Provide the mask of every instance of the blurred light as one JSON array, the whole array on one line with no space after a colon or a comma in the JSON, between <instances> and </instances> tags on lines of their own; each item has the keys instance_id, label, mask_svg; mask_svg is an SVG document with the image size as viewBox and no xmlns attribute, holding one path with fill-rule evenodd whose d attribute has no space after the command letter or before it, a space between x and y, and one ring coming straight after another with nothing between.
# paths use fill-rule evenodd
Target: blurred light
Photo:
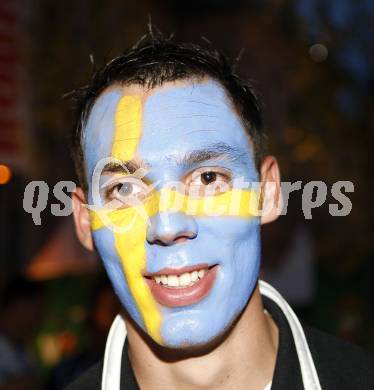
<instances>
[{"instance_id":1,"label":"blurred light","mask_svg":"<svg viewBox=\"0 0 374 390\"><path fill-rule=\"evenodd\" d=\"M55 365L62 357L62 353L57 335L53 334L45 334L39 336L37 342L42 360L44 364L51 366Z\"/></svg>"},{"instance_id":2,"label":"blurred light","mask_svg":"<svg viewBox=\"0 0 374 390\"><path fill-rule=\"evenodd\" d=\"M328 50L326 46L322 44L318 43L313 45L312 45L309 50L310 57L311 57L313 61L318 62L322 62L326 60L328 56Z\"/></svg>"},{"instance_id":3,"label":"blurred light","mask_svg":"<svg viewBox=\"0 0 374 390\"><path fill-rule=\"evenodd\" d=\"M5 165L1 164L0 165L0 185L3 184L5 184L9 182L11 178L12 174L12 173L9 167Z\"/></svg>"},{"instance_id":4,"label":"blurred light","mask_svg":"<svg viewBox=\"0 0 374 390\"><path fill-rule=\"evenodd\" d=\"M59 334L58 335L58 340L60 348L62 355L67 355L73 353L76 349L77 345L77 341L76 337L72 332L64 330Z\"/></svg>"}]
</instances>

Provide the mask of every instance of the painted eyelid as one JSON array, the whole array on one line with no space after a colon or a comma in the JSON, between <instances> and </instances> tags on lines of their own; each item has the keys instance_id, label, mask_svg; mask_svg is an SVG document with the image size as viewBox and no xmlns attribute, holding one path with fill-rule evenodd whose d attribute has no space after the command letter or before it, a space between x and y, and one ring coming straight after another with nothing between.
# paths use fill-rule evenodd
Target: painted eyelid
<instances>
[{"instance_id":1,"label":"painted eyelid","mask_svg":"<svg viewBox=\"0 0 374 390\"><path fill-rule=\"evenodd\" d=\"M109 187L113 187L118 184L122 184L126 182L127 182L141 186L147 187L147 184L145 183L140 179L136 177L130 176L116 176L111 178L105 182L100 186L100 191Z\"/></svg>"}]
</instances>

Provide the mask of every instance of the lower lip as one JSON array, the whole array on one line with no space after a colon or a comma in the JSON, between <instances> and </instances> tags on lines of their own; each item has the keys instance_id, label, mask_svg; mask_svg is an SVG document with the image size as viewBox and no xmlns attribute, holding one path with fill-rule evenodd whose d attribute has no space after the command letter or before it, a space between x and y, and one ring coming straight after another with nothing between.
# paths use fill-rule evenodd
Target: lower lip
<instances>
[{"instance_id":1,"label":"lower lip","mask_svg":"<svg viewBox=\"0 0 374 390\"><path fill-rule=\"evenodd\" d=\"M216 277L218 266L214 266L206 270L203 278L194 283L192 286L175 288L167 287L160 283L156 283L154 279L146 279L149 286L154 297L161 305L169 307L179 307L191 305L200 301L210 292Z\"/></svg>"}]
</instances>

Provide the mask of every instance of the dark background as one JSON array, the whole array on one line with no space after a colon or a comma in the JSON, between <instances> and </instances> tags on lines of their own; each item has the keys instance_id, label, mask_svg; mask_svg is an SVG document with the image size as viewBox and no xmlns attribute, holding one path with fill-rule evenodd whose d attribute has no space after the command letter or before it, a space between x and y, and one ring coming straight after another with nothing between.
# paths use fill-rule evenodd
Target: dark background
<instances>
[{"instance_id":1,"label":"dark background","mask_svg":"<svg viewBox=\"0 0 374 390\"><path fill-rule=\"evenodd\" d=\"M174 33L178 40L200 43L204 36L234 61L242 53L237 69L240 74L251 80L264 101L264 114L271 152L279 159L283 181L323 180L329 187L340 179L354 182L355 192L348 195L354 207L347 217L331 217L327 204L337 202L329 195L324 206L312 211L313 219L305 220L301 207L301 191L291 194L289 213L264 229L263 275L282 291L304 320L319 328L372 349L374 345L373 220L373 176L372 172L373 124L373 29L374 3L367 0L262 0L200 0L180 1L118 0L34 1L18 0L1 2L0 12L0 163L10 168L11 176L7 181L6 168L0 169L0 221L0 289L15 272L21 271L45 288L46 310L36 335L28 342L41 370L42 382L55 389L50 381L52 368L63 359L70 359L90 347L87 319L92 319L92 294L107 285L96 257L84 251L76 241L70 217L52 217L49 206L58 202L51 192L58 180L76 180L66 141L73 124L72 103L61 96L86 82L93 69L127 48L146 32L149 20L166 35ZM37 227L22 207L23 192L29 180L42 180L51 185L48 206L41 215L42 225Z\"/></svg>"}]
</instances>

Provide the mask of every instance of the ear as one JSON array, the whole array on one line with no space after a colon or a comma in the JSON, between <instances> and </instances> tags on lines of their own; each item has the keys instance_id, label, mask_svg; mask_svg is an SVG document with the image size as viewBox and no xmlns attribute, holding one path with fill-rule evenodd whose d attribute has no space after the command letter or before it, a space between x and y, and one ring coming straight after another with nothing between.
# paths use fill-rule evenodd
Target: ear
<instances>
[{"instance_id":1,"label":"ear","mask_svg":"<svg viewBox=\"0 0 374 390\"><path fill-rule=\"evenodd\" d=\"M72 192L73 211L76 233L80 242L81 242L83 246L89 250L93 250L93 242L90 224L90 219L89 212L86 206L86 198L83 190L78 186L73 194Z\"/></svg>"},{"instance_id":2,"label":"ear","mask_svg":"<svg viewBox=\"0 0 374 390\"><path fill-rule=\"evenodd\" d=\"M278 164L275 158L271 156L267 156L262 162L260 171L261 175L261 204L262 208L261 217L261 224L265 224L273 221L277 219L282 209L283 203L280 180L280 173Z\"/></svg>"}]
</instances>

